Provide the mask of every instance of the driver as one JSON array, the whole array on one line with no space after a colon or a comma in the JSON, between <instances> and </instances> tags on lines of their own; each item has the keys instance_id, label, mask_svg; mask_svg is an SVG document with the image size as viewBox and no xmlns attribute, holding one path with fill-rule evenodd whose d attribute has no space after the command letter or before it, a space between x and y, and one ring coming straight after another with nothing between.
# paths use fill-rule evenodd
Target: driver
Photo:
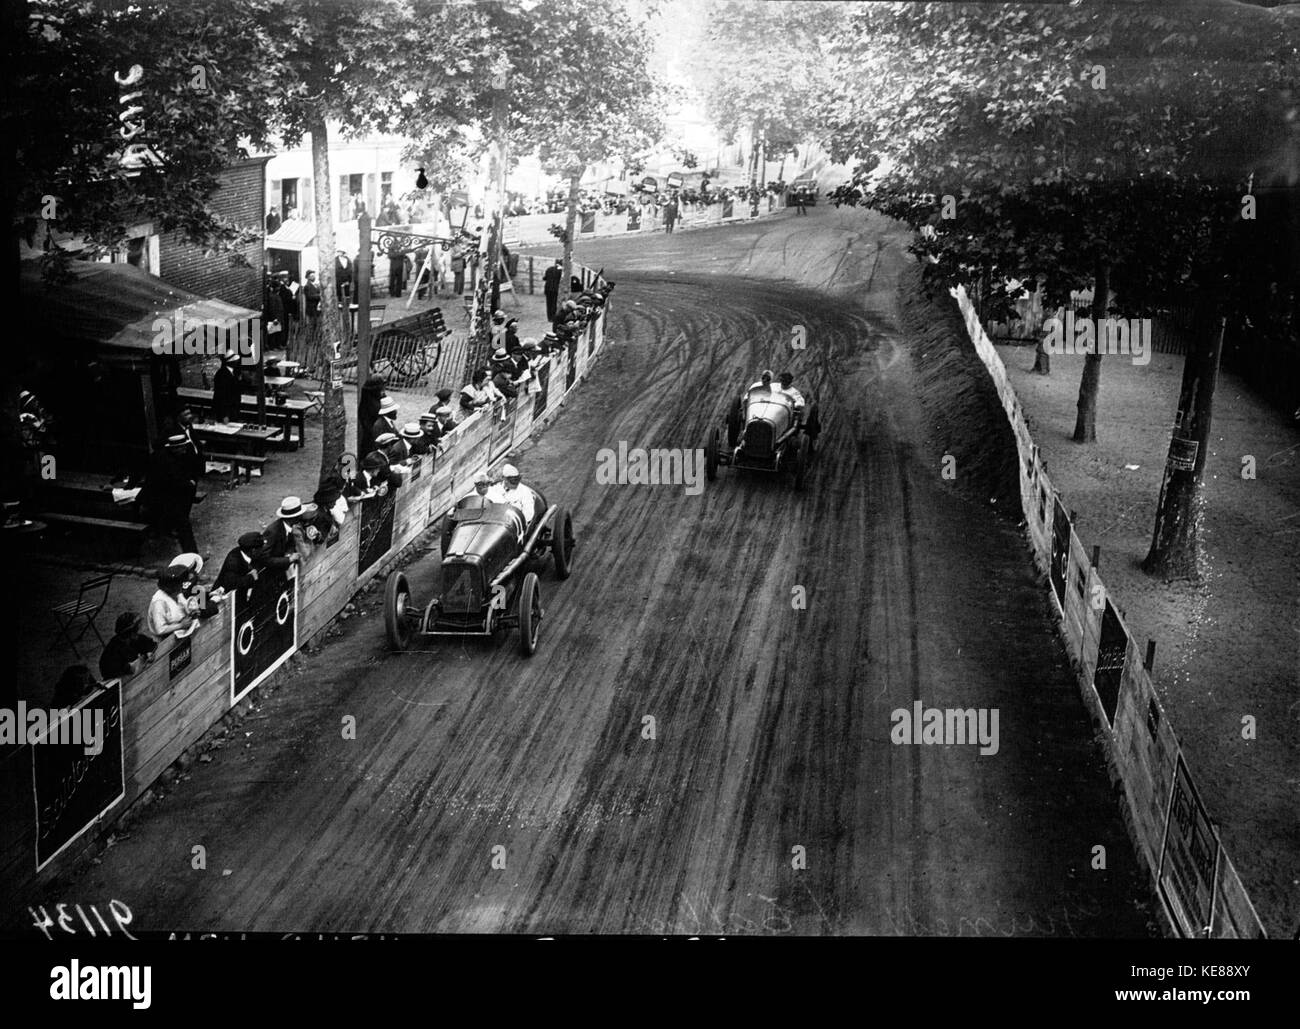
<instances>
[{"instance_id":1,"label":"driver","mask_svg":"<svg viewBox=\"0 0 1300 1029\"><path fill-rule=\"evenodd\" d=\"M759 381L752 384L748 392L753 392L757 390L772 392L772 388L773 374L771 370L766 369L762 371Z\"/></svg>"},{"instance_id":2,"label":"driver","mask_svg":"<svg viewBox=\"0 0 1300 1029\"><path fill-rule=\"evenodd\" d=\"M779 389L792 401L796 418L801 420L805 407L805 400L801 392L792 386L794 376L790 371L781 373Z\"/></svg>"},{"instance_id":3,"label":"driver","mask_svg":"<svg viewBox=\"0 0 1300 1029\"><path fill-rule=\"evenodd\" d=\"M519 470L512 465L507 464L502 469L502 481L491 487L486 498L492 502L509 504L517 508L523 516L527 525L532 523L535 513L535 503L532 490L521 485Z\"/></svg>"}]
</instances>

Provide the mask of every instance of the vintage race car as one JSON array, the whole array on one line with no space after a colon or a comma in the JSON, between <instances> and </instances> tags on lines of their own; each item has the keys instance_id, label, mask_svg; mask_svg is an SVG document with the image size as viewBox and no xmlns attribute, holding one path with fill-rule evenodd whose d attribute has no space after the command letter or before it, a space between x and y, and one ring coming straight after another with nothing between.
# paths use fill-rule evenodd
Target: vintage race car
<instances>
[{"instance_id":1,"label":"vintage race car","mask_svg":"<svg viewBox=\"0 0 1300 1029\"><path fill-rule=\"evenodd\" d=\"M722 440L722 428L716 428L709 434L704 448L706 479L715 481L719 465L770 472L790 472L795 489L802 489L809 463L815 452L820 423L816 405L808 402L800 411L792 398L778 387L771 388L755 385L736 398L728 412L726 427L726 446Z\"/></svg>"},{"instance_id":2,"label":"vintage race car","mask_svg":"<svg viewBox=\"0 0 1300 1029\"><path fill-rule=\"evenodd\" d=\"M409 584L401 570L391 573L385 585L385 629L391 647L405 651L415 636L489 636L519 627L521 653L527 657L535 652L543 611L537 570L548 554L553 557L556 579L569 578L575 541L571 517L566 508L547 504L541 493L533 488L534 516L530 523L515 505L490 502L476 494L462 499L447 515L442 540L442 593L421 606L412 601Z\"/></svg>"}]
</instances>

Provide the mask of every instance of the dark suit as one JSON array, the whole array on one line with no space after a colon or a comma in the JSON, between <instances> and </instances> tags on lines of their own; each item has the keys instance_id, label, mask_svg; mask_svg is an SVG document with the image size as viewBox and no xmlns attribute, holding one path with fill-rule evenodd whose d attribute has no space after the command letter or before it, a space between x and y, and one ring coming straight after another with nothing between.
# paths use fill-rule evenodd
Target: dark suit
<instances>
[{"instance_id":1,"label":"dark suit","mask_svg":"<svg viewBox=\"0 0 1300 1029\"><path fill-rule=\"evenodd\" d=\"M198 547L190 521L190 510L196 493L196 483L191 474L193 460L186 450L178 447L160 447L151 455L144 491L152 525L163 531L175 534L184 551L197 553Z\"/></svg>"},{"instance_id":2,"label":"dark suit","mask_svg":"<svg viewBox=\"0 0 1300 1029\"><path fill-rule=\"evenodd\" d=\"M123 678L131 674L130 663L140 657L154 652L158 644L153 640L136 631L111 637L106 645L99 662L99 668L103 679Z\"/></svg>"},{"instance_id":3,"label":"dark suit","mask_svg":"<svg viewBox=\"0 0 1300 1029\"><path fill-rule=\"evenodd\" d=\"M291 556L299 552L293 529L297 527L297 523L286 524L283 519L277 518L264 529L262 534L264 543L263 562L266 567L286 571L292 565Z\"/></svg>"},{"instance_id":4,"label":"dark suit","mask_svg":"<svg viewBox=\"0 0 1300 1029\"><path fill-rule=\"evenodd\" d=\"M250 559L246 560L240 548L236 547L226 555L214 584L213 589L220 588L230 592L251 589L257 580L249 573L261 563Z\"/></svg>"},{"instance_id":5,"label":"dark suit","mask_svg":"<svg viewBox=\"0 0 1300 1029\"><path fill-rule=\"evenodd\" d=\"M553 265L546 269L543 276L544 292L546 300L548 322L553 322L555 318L558 302L559 287L562 276L562 271L560 267Z\"/></svg>"},{"instance_id":6,"label":"dark suit","mask_svg":"<svg viewBox=\"0 0 1300 1029\"><path fill-rule=\"evenodd\" d=\"M228 364L223 364L215 374L213 382L213 393L214 415L218 420L239 420L242 389L238 377Z\"/></svg>"},{"instance_id":7,"label":"dark suit","mask_svg":"<svg viewBox=\"0 0 1300 1029\"><path fill-rule=\"evenodd\" d=\"M350 296L353 277L353 270L351 261L341 257L336 257L335 267L336 292L338 301L342 303L346 294Z\"/></svg>"}]
</instances>

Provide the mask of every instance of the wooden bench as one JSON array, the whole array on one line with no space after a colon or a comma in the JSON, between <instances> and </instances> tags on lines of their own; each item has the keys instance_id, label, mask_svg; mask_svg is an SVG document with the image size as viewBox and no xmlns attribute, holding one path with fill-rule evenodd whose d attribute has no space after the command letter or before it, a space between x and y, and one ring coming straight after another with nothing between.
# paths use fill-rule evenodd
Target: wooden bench
<instances>
[{"instance_id":1,"label":"wooden bench","mask_svg":"<svg viewBox=\"0 0 1300 1029\"><path fill-rule=\"evenodd\" d=\"M84 516L58 512L42 512L38 516L41 520L51 523L63 524L83 528L128 532L139 536L144 534L149 528L145 523L132 522Z\"/></svg>"},{"instance_id":2,"label":"wooden bench","mask_svg":"<svg viewBox=\"0 0 1300 1029\"><path fill-rule=\"evenodd\" d=\"M255 468L261 471L268 460L266 456L224 453L206 452L204 457L208 460L231 464L236 475L242 473L246 481L251 481L252 470Z\"/></svg>"}]
</instances>

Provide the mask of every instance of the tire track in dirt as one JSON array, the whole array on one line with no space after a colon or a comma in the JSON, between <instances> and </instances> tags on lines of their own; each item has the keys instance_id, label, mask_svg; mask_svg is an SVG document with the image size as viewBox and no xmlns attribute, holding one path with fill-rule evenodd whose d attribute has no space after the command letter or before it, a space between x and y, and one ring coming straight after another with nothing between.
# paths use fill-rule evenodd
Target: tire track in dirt
<instances>
[{"instance_id":1,"label":"tire track in dirt","mask_svg":"<svg viewBox=\"0 0 1300 1029\"><path fill-rule=\"evenodd\" d=\"M580 543L571 580L542 576L545 615L539 653L525 661L507 644L437 644L424 653L386 654L375 603L266 705L269 721L259 753L223 753L189 785L184 822L160 809L89 876L132 898L137 924L316 931L702 932L1143 934L1131 901L1137 877L1059 650L1043 619L1043 598L1014 531L942 487L926 436L886 273L870 298L838 296L777 282L688 272L714 254L736 257L725 232L680 241L675 273L616 274L607 352L559 420L516 457L526 479L572 510ZM823 442L802 494L782 481L727 469L697 497L676 486L605 486L594 481L600 447L701 447L738 388L751 381L795 323L807 327L808 351L783 353L803 389L823 403ZM890 712L920 699L930 706L999 706L1003 711L1001 756L982 758L970 747L899 747L890 743ZM230 876L192 875L183 857L200 835ZM439 575L435 552L407 568L417 599L427 598ZM222 783L249 765L284 783L258 789ZM1088 874L1089 844L1107 842L1112 871ZM340 717L357 717L358 740L339 739ZM896 273L902 254L892 243L880 262ZM806 587L807 610L790 606L793 586ZM655 718L655 739L642 738L645 717ZM783 246L777 222L763 246ZM802 847L807 867L793 869L794 848Z\"/></svg>"}]
</instances>

